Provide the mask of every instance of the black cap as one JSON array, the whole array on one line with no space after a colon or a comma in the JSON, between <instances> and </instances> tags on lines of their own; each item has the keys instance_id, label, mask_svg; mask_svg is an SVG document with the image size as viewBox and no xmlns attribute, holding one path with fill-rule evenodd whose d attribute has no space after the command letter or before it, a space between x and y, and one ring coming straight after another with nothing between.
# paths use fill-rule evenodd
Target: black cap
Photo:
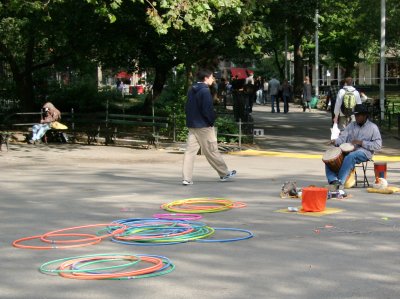
<instances>
[{"instance_id":1,"label":"black cap","mask_svg":"<svg viewBox=\"0 0 400 299\"><path fill-rule=\"evenodd\" d=\"M367 107L362 104L356 104L354 111L354 113L355 115L360 114L368 114L368 110Z\"/></svg>"}]
</instances>

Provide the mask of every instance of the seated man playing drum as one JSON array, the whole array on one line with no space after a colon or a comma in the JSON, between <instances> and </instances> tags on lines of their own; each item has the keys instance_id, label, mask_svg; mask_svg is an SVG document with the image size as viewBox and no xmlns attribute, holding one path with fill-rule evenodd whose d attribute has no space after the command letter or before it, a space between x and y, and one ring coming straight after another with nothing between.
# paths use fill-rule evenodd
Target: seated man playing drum
<instances>
[{"instance_id":1,"label":"seated man playing drum","mask_svg":"<svg viewBox=\"0 0 400 299\"><path fill-rule=\"evenodd\" d=\"M343 156L343 161L339 167L331 167L324 159L327 179L330 185L333 185L336 189L342 189L344 184L350 173L354 168L356 164L370 160L375 152L381 149L382 145L382 141L380 132L377 126L368 119L368 109L362 104L357 104L354 111L355 121L350 123L340 134L338 138L330 142L337 147L343 144L348 143L354 145L354 149Z\"/></svg>"}]
</instances>

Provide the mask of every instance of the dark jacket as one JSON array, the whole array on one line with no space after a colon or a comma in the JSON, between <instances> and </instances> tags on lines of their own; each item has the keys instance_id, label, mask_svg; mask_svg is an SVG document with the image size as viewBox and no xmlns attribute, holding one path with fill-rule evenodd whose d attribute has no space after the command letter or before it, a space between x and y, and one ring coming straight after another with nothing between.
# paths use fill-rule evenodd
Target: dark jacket
<instances>
[{"instance_id":1,"label":"dark jacket","mask_svg":"<svg viewBox=\"0 0 400 299\"><path fill-rule=\"evenodd\" d=\"M186 123L187 127L192 128L213 127L216 117L214 110L212 96L208 86L204 83L195 83L190 89L188 93L188 98L185 109L186 115Z\"/></svg>"},{"instance_id":2,"label":"dark jacket","mask_svg":"<svg viewBox=\"0 0 400 299\"><path fill-rule=\"evenodd\" d=\"M310 83L304 84L303 87L303 101L311 101L312 97L312 87Z\"/></svg>"}]
</instances>

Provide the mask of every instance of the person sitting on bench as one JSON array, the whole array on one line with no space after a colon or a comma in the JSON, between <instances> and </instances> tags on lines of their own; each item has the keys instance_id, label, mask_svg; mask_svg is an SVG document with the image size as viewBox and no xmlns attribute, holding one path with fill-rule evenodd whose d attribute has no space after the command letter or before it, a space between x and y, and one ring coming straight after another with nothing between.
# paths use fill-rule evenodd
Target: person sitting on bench
<instances>
[{"instance_id":1,"label":"person sitting on bench","mask_svg":"<svg viewBox=\"0 0 400 299\"><path fill-rule=\"evenodd\" d=\"M51 123L57 121L61 119L61 114L59 110L50 102L48 102L44 104L42 108L41 119L39 124L35 124L32 128L32 136L30 140L28 141L30 144L34 144L35 142L40 140L45 134L47 131L51 129Z\"/></svg>"}]
</instances>

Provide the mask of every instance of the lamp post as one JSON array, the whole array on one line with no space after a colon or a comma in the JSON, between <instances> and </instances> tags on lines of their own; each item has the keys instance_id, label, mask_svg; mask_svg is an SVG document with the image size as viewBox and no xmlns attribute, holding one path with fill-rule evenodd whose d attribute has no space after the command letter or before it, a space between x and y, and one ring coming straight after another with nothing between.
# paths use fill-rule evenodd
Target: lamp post
<instances>
[{"instance_id":1,"label":"lamp post","mask_svg":"<svg viewBox=\"0 0 400 299\"><path fill-rule=\"evenodd\" d=\"M384 97L385 91L385 37L385 32L386 10L386 5L385 0L381 0L381 18L380 39L380 100L381 120L385 119L384 118L385 108L385 101Z\"/></svg>"},{"instance_id":2,"label":"lamp post","mask_svg":"<svg viewBox=\"0 0 400 299\"><path fill-rule=\"evenodd\" d=\"M319 92L319 48L318 29L319 25L318 18L318 9L316 9L315 20L316 25L315 36L315 94L318 98Z\"/></svg>"},{"instance_id":3,"label":"lamp post","mask_svg":"<svg viewBox=\"0 0 400 299\"><path fill-rule=\"evenodd\" d=\"M285 68L284 73L285 71L284 79L289 77L288 74L288 61L287 57L288 53L288 45L287 28L287 23L285 20L285 66L284 66Z\"/></svg>"}]
</instances>

